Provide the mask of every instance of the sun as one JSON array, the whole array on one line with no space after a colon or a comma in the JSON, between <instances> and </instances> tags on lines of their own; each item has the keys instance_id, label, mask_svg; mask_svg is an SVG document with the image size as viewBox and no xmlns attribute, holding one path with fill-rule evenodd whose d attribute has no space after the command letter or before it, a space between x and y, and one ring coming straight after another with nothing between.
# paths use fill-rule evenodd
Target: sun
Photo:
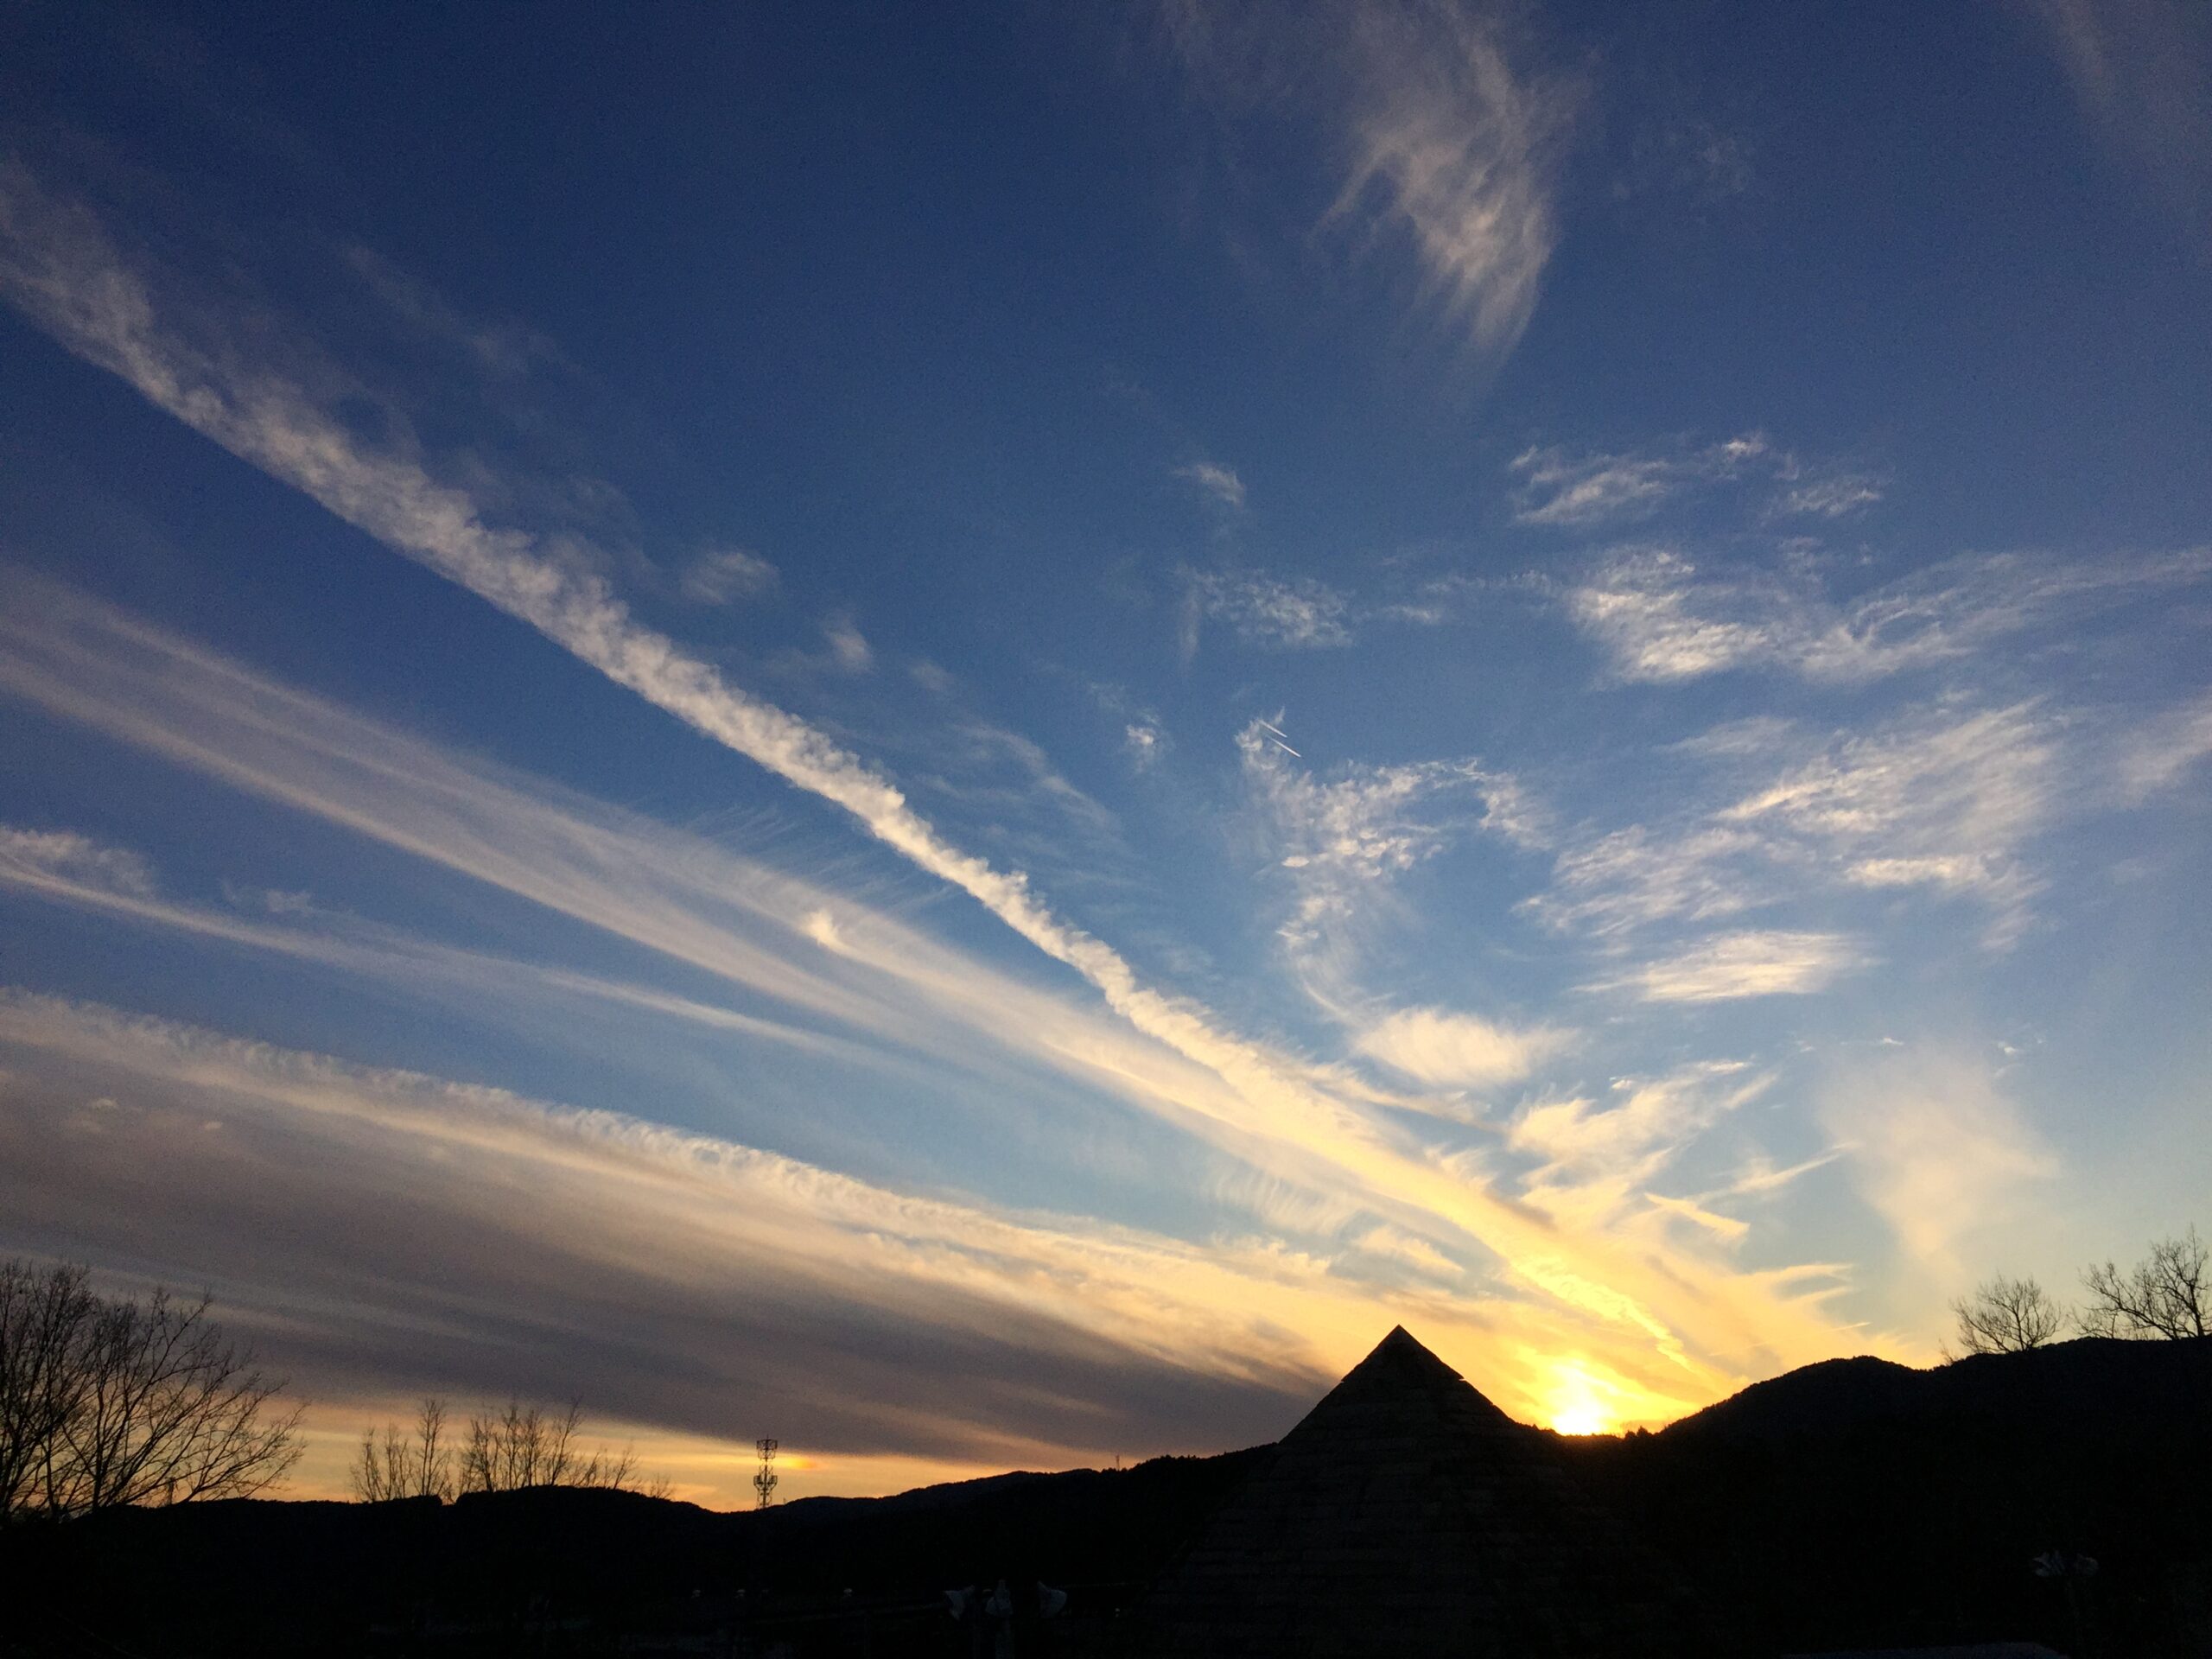
<instances>
[{"instance_id":1,"label":"sun","mask_svg":"<svg viewBox=\"0 0 2212 1659\"><path fill-rule=\"evenodd\" d=\"M1560 1434L1584 1435L1611 1433L1618 1428L1619 1418L1605 1396L1606 1392L1578 1360L1555 1361L1551 1385L1545 1396L1545 1417L1550 1427Z\"/></svg>"},{"instance_id":2,"label":"sun","mask_svg":"<svg viewBox=\"0 0 2212 1659\"><path fill-rule=\"evenodd\" d=\"M1587 1435L1608 1433L1613 1425L1601 1410L1593 1406L1572 1406L1556 1410L1551 1425L1557 1433L1567 1435Z\"/></svg>"}]
</instances>

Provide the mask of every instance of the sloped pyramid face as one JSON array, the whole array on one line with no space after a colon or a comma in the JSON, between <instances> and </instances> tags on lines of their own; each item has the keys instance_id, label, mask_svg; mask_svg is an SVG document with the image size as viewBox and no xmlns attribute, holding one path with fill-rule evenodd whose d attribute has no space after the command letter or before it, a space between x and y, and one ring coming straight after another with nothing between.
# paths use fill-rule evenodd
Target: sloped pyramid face
<instances>
[{"instance_id":1,"label":"sloped pyramid face","mask_svg":"<svg viewBox=\"0 0 2212 1659\"><path fill-rule=\"evenodd\" d=\"M1710 1655L1727 1648L1703 1629L1682 1590L1579 1490L1535 1430L1516 1423L1400 1327L1323 1399L1217 1515L1147 1602L1142 1624L1146 1651L1176 1656L1491 1656Z\"/></svg>"}]
</instances>

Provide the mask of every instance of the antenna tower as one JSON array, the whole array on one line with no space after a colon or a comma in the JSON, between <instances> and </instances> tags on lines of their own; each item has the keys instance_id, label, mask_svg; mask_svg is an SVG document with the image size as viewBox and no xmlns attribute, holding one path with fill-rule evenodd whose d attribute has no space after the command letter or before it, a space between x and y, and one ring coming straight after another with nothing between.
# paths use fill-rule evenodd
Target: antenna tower
<instances>
[{"instance_id":1,"label":"antenna tower","mask_svg":"<svg viewBox=\"0 0 2212 1659\"><path fill-rule=\"evenodd\" d=\"M779 1478L772 1468L779 1442L774 1438L763 1438L755 1442L760 1465L752 1481L757 1495L757 1508L765 1509L772 1504L774 1490Z\"/></svg>"}]
</instances>

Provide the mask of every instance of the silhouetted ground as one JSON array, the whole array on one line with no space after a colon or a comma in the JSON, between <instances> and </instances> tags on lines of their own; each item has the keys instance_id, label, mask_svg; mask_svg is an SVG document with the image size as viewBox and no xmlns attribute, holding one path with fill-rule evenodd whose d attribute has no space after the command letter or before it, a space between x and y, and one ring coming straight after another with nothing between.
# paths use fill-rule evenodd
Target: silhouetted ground
<instances>
[{"instance_id":1,"label":"silhouetted ground","mask_svg":"<svg viewBox=\"0 0 2212 1659\"><path fill-rule=\"evenodd\" d=\"M1395 1329L1255 1466L1139 1608L1131 1625L1146 1653L1183 1659L1739 1659L1743 1650L1726 1610L1707 1604L1676 1568L1628 1534L1570 1475L1552 1438L1510 1418L1402 1327Z\"/></svg>"},{"instance_id":2,"label":"silhouetted ground","mask_svg":"<svg viewBox=\"0 0 2212 1659\"><path fill-rule=\"evenodd\" d=\"M1655 1434L1564 1444L1590 1486L1640 1535L1674 1556L1707 1590L1738 1607L1770 1650L1798 1652L2011 1639L2039 1641L2068 1654L2211 1656L2212 1645L2212 1340L2145 1343L2084 1339L2023 1355L1976 1357L1923 1372L1869 1357L1821 1363L1758 1385ZM2097 1562L2092 1577L2041 1578L2032 1561L2053 1550Z\"/></svg>"},{"instance_id":3,"label":"silhouetted ground","mask_svg":"<svg viewBox=\"0 0 2212 1659\"><path fill-rule=\"evenodd\" d=\"M565 1491L378 1505L243 1502L110 1514L64 1528L19 1528L0 1536L0 1654L273 1655L736 1652L837 1656L969 1653L968 1638L944 1611L947 1586L1040 1578L1071 1592L1070 1607L1024 1653L1111 1653L1127 1608L1269 1449L1206 1459L1162 1459L1127 1471L1009 1475L875 1500L803 1499L764 1513L720 1514L632 1495ZM2100 1659L2212 1654L2212 1339L2183 1344L2084 1341L1919 1372L1872 1359L1831 1361L1760 1385L1656 1434L1554 1442L1586 1487L1775 1654L2021 1639ZM2031 1558L2055 1549L2098 1560L2095 1576L2070 1581L2084 1629L2078 1642L2066 1580L2037 1577Z\"/></svg>"},{"instance_id":4,"label":"silhouetted ground","mask_svg":"<svg viewBox=\"0 0 2212 1659\"><path fill-rule=\"evenodd\" d=\"M1245 1451L1208 1459L1161 1458L1129 1470L1009 1474L878 1499L804 1498L762 1512L721 1513L634 1494L563 1489L373 1504L243 1500L109 1513L60 1529L22 1528L7 1541L6 1576L35 1611L0 1638L0 1655L120 1651L149 1656L675 1652L766 1652L783 1640L798 1655L965 1653L942 1592L958 1585L1043 1579L1071 1592L1055 1651L1084 1653L1257 1455ZM701 1640L696 1648L642 1645L657 1636Z\"/></svg>"}]
</instances>

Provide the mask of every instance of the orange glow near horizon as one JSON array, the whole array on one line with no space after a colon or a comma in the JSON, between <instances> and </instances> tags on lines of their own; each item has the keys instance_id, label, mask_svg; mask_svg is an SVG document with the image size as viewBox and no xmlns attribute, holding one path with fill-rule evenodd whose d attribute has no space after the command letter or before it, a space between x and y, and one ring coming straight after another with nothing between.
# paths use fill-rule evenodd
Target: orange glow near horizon
<instances>
[{"instance_id":1,"label":"orange glow near horizon","mask_svg":"<svg viewBox=\"0 0 2212 1659\"><path fill-rule=\"evenodd\" d=\"M1003 1456L971 1459L894 1452L835 1452L779 1450L777 1503L815 1497L874 1497L941 1484L996 1476L1015 1467L1103 1466L1112 1458L1071 1449L1064 1459L1046 1449L1010 1443ZM759 1460L753 1442L664 1430L612 1419L589 1419L583 1433L587 1443L634 1452L640 1482L667 1478L672 1497L719 1511L750 1510L757 1501L750 1483ZM286 1500L347 1501L355 1496L352 1471L365 1427L410 1423L420 1399L404 1398L310 1405L303 1414L301 1460L268 1496Z\"/></svg>"},{"instance_id":2,"label":"orange glow near horizon","mask_svg":"<svg viewBox=\"0 0 2212 1659\"><path fill-rule=\"evenodd\" d=\"M1605 1392L1579 1361L1567 1359L1555 1363L1552 1384L1545 1398L1544 1419L1549 1427L1561 1434L1581 1435L1615 1433L1619 1428L1620 1418L1605 1395Z\"/></svg>"}]
</instances>

